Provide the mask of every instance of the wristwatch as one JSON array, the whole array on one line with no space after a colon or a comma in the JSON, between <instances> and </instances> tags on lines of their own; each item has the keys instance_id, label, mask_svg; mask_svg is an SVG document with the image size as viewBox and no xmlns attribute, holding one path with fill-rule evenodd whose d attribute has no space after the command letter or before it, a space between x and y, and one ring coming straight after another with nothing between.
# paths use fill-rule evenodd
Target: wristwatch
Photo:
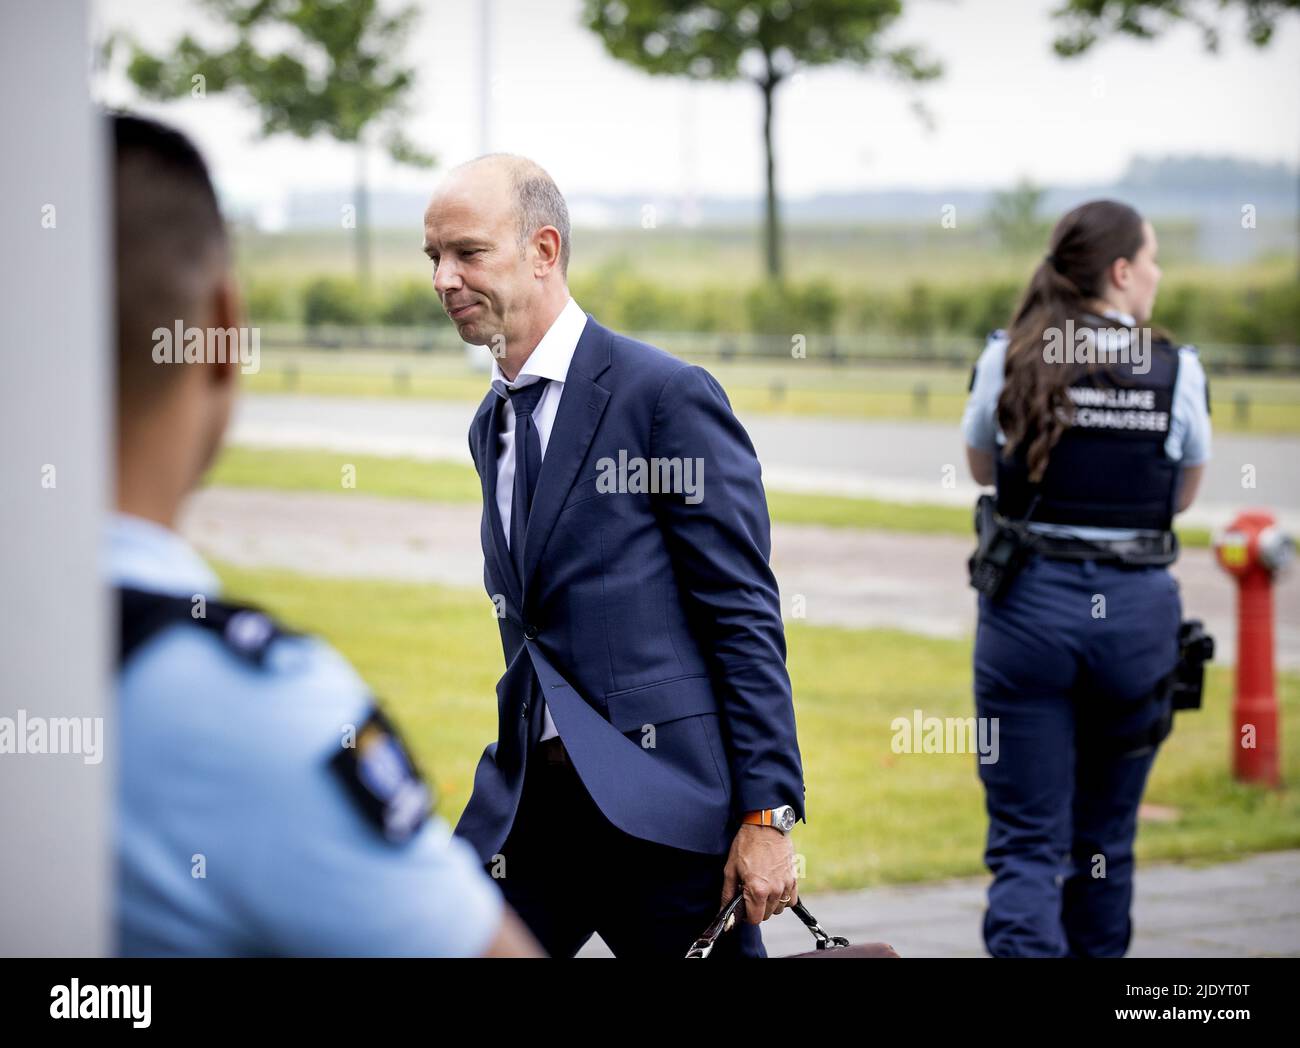
<instances>
[{"instance_id":1,"label":"wristwatch","mask_svg":"<svg viewBox=\"0 0 1300 1048\"><path fill-rule=\"evenodd\" d=\"M789 834L797 821L794 809L789 804L772 809L765 809L748 812L742 817L742 824L770 826L779 830L783 833Z\"/></svg>"}]
</instances>

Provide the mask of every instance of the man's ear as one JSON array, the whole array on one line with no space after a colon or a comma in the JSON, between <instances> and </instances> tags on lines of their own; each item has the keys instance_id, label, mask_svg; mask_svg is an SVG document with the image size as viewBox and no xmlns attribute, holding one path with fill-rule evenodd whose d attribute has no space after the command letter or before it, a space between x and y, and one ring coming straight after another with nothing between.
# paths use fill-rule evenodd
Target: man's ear
<instances>
[{"instance_id":1,"label":"man's ear","mask_svg":"<svg viewBox=\"0 0 1300 1048\"><path fill-rule=\"evenodd\" d=\"M239 329L244 321L242 300L234 275L227 271L222 276L212 293L210 314L214 327L232 333L228 339L215 339L215 344L228 346L231 350L225 362L212 361L210 365L210 378L215 384L235 383L240 367L240 350L241 342Z\"/></svg>"},{"instance_id":2,"label":"man's ear","mask_svg":"<svg viewBox=\"0 0 1300 1048\"><path fill-rule=\"evenodd\" d=\"M558 264L561 250L561 238L557 229L552 226L543 226L534 236L534 245L537 251L537 258L534 266L535 276L542 277L546 275Z\"/></svg>"}]
</instances>

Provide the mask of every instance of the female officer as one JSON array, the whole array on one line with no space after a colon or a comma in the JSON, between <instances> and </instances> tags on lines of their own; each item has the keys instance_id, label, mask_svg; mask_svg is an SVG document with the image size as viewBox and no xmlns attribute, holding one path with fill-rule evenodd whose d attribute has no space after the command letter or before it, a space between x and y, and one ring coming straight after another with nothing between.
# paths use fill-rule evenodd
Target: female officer
<instances>
[{"instance_id":1,"label":"female officer","mask_svg":"<svg viewBox=\"0 0 1300 1048\"><path fill-rule=\"evenodd\" d=\"M1170 709L1162 681L1178 662L1179 591L1165 565L1175 558L1171 517L1191 504L1210 452L1207 382L1194 348L1177 348L1147 327L1160 277L1155 231L1131 206L1104 200L1083 204L1059 220L1008 331L994 333L976 365L962 427L975 482L995 485L998 519L1015 523L1029 547L1023 567L997 599L980 594L974 663L977 716L996 720L1001 751L995 763L978 765L990 820L985 860L993 875L984 922L984 941L992 956L1121 956L1129 945L1136 814L1156 749L1168 729Z\"/></svg>"}]
</instances>

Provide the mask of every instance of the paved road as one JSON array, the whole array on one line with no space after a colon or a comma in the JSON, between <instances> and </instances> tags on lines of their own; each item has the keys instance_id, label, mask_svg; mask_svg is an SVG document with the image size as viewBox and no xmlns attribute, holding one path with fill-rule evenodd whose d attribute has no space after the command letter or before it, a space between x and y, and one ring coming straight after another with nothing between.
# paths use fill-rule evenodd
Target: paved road
<instances>
[{"instance_id":1,"label":"paved road","mask_svg":"<svg viewBox=\"0 0 1300 1048\"><path fill-rule=\"evenodd\" d=\"M963 447L955 424L828 419L752 414L743 419L759 453L767 484L775 489L853 494L904 501L973 505L977 489L966 477ZM236 442L278 447L328 448L362 454L395 455L469 462L466 435L476 404L435 401L270 394L244 397L240 403L234 434ZM1218 527L1247 505L1264 505L1276 510L1292 532L1300 532L1300 438L1218 435L1200 499L1186 517L1188 522ZM1253 467L1255 489L1242 488L1243 467Z\"/></svg>"},{"instance_id":2,"label":"paved road","mask_svg":"<svg viewBox=\"0 0 1300 1048\"><path fill-rule=\"evenodd\" d=\"M1300 957L1300 850L1252 856L1241 861L1201 867L1171 864L1140 866L1135 879L1134 934L1129 957ZM855 941L887 941L904 957L985 957L980 931L988 879L981 877L931 884L882 887L847 893L809 895L803 900L825 929ZM763 937L771 957L812 949L812 939L793 915L783 915L764 924ZM584 957L610 956L605 944L595 937L578 955Z\"/></svg>"},{"instance_id":3,"label":"paved road","mask_svg":"<svg viewBox=\"0 0 1300 1048\"><path fill-rule=\"evenodd\" d=\"M482 558L479 542L478 507L370 497L359 490L329 494L213 488L194 498L181 525L188 536L207 554L246 567L282 567L314 574L427 582L482 589ZM971 635L975 614L974 594L965 584L965 563L972 541L950 536L929 536L777 524L773 530L773 563L789 618L795 596L802 596L807 620L812 624L899 628L929 635L955 638ZM1205 550L1187 550L1174 569L1182 585L1185 613L1202 617L1220 643L1219 660L1234 661L1233 589ZM1285 576L1277 592L1277 653L1281 665L1300 668L1300 578Z\"/></svg>"}]
</instances>

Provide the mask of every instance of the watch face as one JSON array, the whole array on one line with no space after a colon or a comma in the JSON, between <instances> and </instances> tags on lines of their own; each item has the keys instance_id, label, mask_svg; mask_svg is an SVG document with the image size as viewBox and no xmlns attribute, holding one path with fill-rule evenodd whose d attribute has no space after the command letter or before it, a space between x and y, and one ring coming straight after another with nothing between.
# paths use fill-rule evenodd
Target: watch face
<instances>
[{"instance_id":1,"label":"watch face","mask_svg":"<svg viewBox=\"0 0 1300 1048\"><path fill-rule=\"evenodd\" d=\"M792 830L796 821L795 813L792 807L788 806L784 806L773 811L773 825L785 832Z\"/></svg>"}]
</instances>

